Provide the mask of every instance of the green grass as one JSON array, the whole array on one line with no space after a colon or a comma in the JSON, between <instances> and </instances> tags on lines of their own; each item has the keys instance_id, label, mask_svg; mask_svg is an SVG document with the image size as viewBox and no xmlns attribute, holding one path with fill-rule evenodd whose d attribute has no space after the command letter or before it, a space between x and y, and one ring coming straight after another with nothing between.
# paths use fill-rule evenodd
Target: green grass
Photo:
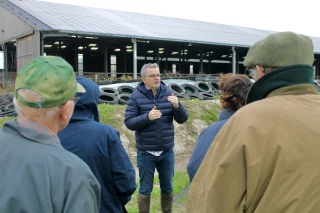
<instances>
[{"instance_id":1,"label":"green grass","mask_svg":"<svg viewBox=\"0 0 320 213\"><path fill-rule=\"evenodd\" d=\"M207 104L207 106L203 106L205 102L200 100L194 99L190 100L185 100L181 101L185 108L188 110L189 114L189 118L187 122L186 121L187 126L189 123L189 126L194 119L199 119L203 120L209 125L210 125L215 122L218 121L218 117L220 110L220 106L217 104Z\"/></svg>"},{"instance_id":2,"label":"green grass","mask_svg":"<svg viewBox=\"0 0 320 213\"><path fill-rule=\"evenodd\" d=\"M0 119L0 127L3 127L4 123L7 122L7 121L12 119L16 117L4 117Z\"/></svg>"},{"instance_id":3,"label":"green grass","mask_svg":"<svg viewBox=\"0 0 320 213\"><path fill-rule=\"evenodd\" d=\"M218 115L217 111L221 109L220 108L218 105L213 105L212 108L208 109L208 111L207 112L200 115L200 119L201 119L207 122L208 125L212 124L214 122L218 121L219 118Z\"/></svg>"},{"instance_id":4,"label":"green grass","mask_svg":"<svg viewBox=\"0 0 320 213\"><path fill-rule=\"evenodd\" d=\"M184 211L187 195L187 191L189 184L189 178L187 174L187 172L175 172L174 178L173 179L174 195L174 199L173 212L185 212L185 209ZM154 181L154 185L153 190L151 194L151 200L150 213L156 213L161 212L161 205L160 201L161 193L158 176L155 176ZM130 213L138 213L138 195L139 181L137 184L138 186L136 192L133 194L132 199L126 206L127 211Z\"/></svg>"},{"instance_id":5,"label":"green grass","mask_svg":"<svg viewBox=\"0 0 320 213\"><path fill-rule=\"evenodd\" d=\"M115 115L117 111L121 110L125 110L125 107L127 106L122 105L114 104L116 105L106 104L99 104L98 109L99 107L100 121L101 123L105 123L110 125L114 127L117 127L118 125L117 118L113 115ZM122 124L123 122L123 118L121 118Z\"/></svg>"}]
</instances>

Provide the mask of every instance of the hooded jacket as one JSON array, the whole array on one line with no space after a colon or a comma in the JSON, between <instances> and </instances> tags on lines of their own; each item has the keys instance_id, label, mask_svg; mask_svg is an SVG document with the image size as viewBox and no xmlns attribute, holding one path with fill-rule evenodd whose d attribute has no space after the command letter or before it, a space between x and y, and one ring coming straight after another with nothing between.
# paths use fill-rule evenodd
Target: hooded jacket
<instances>
[{"instance_id":1,"label":"hooded jacket","mask_svg":"<svg viewBox=\"0 0 320 213\"><path fill-rule=\"evenodd\" d=\"M122 213L125 204L130 200L132 195L136 189L135 171L121 143L118 131L108 125L99 123L98 104L100 91L98 85L92 81L78 75L77 80L86 89L86 93L77 93L80 98L75 107L74 112L68 125L64 130L60 131L58 135L64 148L78 156L87 163L98 180L101 186L101 200L100 213L112 212L117 213Z\"/></svg>"},{"instance_id":2,"label":"hooded jacket","mask_svg":"<svg viewBox=\"0 0 320 213\"><path fill-rule=\"evenodd\" d=\"M135 92L130 95L125 114L125 124L128 129L135 131L136 144L136 148L140 150L151 151L159 151L171 149L174 145L174 130L173 119L180 124L184 123L188 118L188 112L179 101L179 108L175 109L170 101L167 100L168 96L172 95L173 91L170 89L161 81L161 83L157 90L156 94L154 97L152 90L146 88L143 82L139 83ZM148 114L155 105L162 114L162 118L151 121L148 119Z\"/></svg>"},{"instance_id":3,"label":"hooded jacket","mask_svg":"<svg viewBox=\"0 0 320 213\"><path fill-rule=\"evenodd\" d=\"M214 139L220 130L228 120L235 112L233 109L227 108L229 109L224 109L220 112L219 117L219 121L213 124L212 124L202 131L193 150L190 160L188 164L187 169L190 180L191 183L197 171L201 164L201 163Z\"/></svg>"},{"instance_id":4,"label":"hooded jacket","mask_svg":"<svg viewBox=\"0 0 320 213\"><path fill-rule=\"evenodd\" d=\"M320 111L320 95L312 84L313 76L313 68L309 65L295 65L282 68L265 75L254 84L248 95L249 104L241 108L231 117L218 134L209 149L191 185L187 201L187 212L206 213L226 212L231 213L281 213L320 212L320 187L319 183L320 171L319 167L320 157L320 133L319 129Z\"/></svg>"}]
</instances>

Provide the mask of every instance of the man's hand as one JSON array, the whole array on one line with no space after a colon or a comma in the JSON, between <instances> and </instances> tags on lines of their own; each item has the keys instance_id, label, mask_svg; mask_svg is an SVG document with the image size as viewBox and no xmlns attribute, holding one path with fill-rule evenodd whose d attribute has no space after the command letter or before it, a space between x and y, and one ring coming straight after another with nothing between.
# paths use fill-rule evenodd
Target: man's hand
<instances>
[{"instance_id":1,"label":"man's hand","mask_svg":"<svg viewBox=\"0 0 320 213\"><path fill-rule=\"evenodd\" d=\"M156 106L154 106L152 110L149 112L148 117L150 121L151 121L161 118L162 114L161 111L156 109Z\"/></svg>"},{"instance_id":2,"label":"man's hand","mask_svg":"<svg viewBox=\"0 0 320 213\"><path fill-rule=\"evenodd\" d=\"M176 107L176 110L179 106L178 99L175 95L174 97L174 93L172 91L171 96L168 96L168 101L170 101L173 105L175 109Z\"/></svg>"}]
</instances>

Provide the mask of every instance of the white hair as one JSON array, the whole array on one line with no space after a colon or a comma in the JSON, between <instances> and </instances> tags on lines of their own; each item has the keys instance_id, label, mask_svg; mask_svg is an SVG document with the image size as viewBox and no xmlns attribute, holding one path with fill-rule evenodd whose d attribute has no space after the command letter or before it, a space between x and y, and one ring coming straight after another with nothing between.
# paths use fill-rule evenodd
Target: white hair
<instances>
[{"instance_id":1,"label":"white hair","mask_svg":"<svg viewBox=\"0 0 320 213\"><path fill-rule=\"evenodd\" d=\"M159 65L155 63L151 64L153 63L147 63L149 64L144 64L142 68L141 69L141 75L140 73L141 77L146 77L146 70L149 68L155 69L159 69L160 70L159 66L157 66Z\"/></svg>"},{"instance_id":2,"label":"white hair","mask_svg":"<svg viewBox=\"0 0 320 213\"><path fill-rule=\"evenodd\" d=\"M31 119L35 120L47 120L52 118L56 116L58 116L59 108L59 107L37 109L26 106L21 103L14 97L13 103L14 103L15 110L19 116L23 116L28 118L28 111L33 110L37 110L37 117ZM21 89L19 90L18 91L18 95L23 99L26 101L31 102L40 102L45 100L37 93L29 89Z\"/></svg>"},{"instance_id":3,"label":"white hair","mask_svg":"<svg viewBox=\"0 0 320 213\"><path fill-rule=\"evenodd\" d=\"M250 70L250 76L256 81L258 77L258 72L256 68L254 68Z\"/></svg>"}]
</instances>

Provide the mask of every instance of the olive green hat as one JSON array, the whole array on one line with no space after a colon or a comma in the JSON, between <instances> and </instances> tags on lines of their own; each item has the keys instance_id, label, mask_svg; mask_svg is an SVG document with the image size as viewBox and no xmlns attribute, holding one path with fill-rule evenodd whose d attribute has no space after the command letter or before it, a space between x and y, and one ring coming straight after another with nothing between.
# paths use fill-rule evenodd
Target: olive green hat
<instances>
[{"instance_id":1,"label":"olive green hat","mask_svg":"<svg viewBox=\"0 0 320 213\"><path fill-rule=\"evenodd\" d=\"M77 83L74 72L72 66L60 57L52 56L45 57L43 56L39 56L31 61L21 69L18 73L15 84L15 98L22 104L32 108L50 108L54 107L59 106L65 103L69 100L73 98L76 92L85 92L83 86ZM40 102L30 102L25 100L20 96L18 92L21 89L29 89L35 92L41 96L45 100Z\"/></svg>"},{"instance_id":2,"label":"olive green hat","mask_svg":"<svg viewBox=\"0 0 320 213\"><path fill-rule=\"evenodd\" d=\"M268 67L281 67L293 65L298 64L307 64L312 65L314 61L313 44L311 39L307 36L298 34L291 32L278 32L270 35L262 40L257 42L250 48L244 61L244 67L251 68L257 65Z\"/></svg>"}]
</instances>

